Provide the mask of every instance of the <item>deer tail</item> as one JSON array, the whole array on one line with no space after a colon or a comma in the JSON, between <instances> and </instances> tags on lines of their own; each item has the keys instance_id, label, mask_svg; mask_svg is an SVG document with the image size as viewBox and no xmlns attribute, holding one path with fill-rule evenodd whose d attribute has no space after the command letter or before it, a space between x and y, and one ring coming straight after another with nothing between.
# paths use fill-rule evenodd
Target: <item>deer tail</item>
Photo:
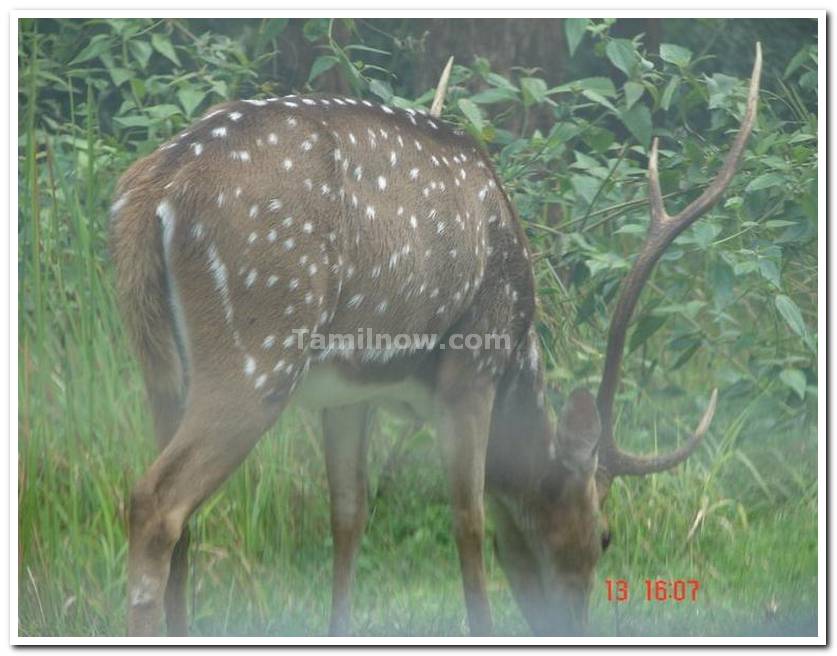
<instances>
[{"instance_id":1,"label":"deer tail","mask_svg":"<svg viewBox=\"0 0 837 656\"><path fill-rule=\"evenodd\" d=\"M115 270L117 298L130 341L141 365L149 393L153 396L156 390L181 399L186 383L183 347L177 328L171 299L172 287L167 265L163 239L166 206L144 183L141 176L131 169L121 180L111 212L109 236L111 255Z\"/></svg>"}]
</instances>

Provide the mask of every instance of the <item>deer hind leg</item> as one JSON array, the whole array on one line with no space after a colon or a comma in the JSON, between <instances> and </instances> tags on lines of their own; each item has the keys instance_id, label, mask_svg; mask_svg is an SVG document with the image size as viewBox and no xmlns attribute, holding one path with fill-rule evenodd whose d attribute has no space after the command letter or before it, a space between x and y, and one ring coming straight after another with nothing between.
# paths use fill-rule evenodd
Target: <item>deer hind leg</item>
<instances>
[{"instance_id":1,"label":"deer hind leg","mask_svg":"<svg viewBox=\"0 0 837 656\"><path fill-rule=\"evenodd\" d=\"M231 394L229 389L216 389L195 385L190 392L183 418L174 436L133 490L129 520L129 634L134 635L160 635L165 592L172 573L170 569L176 545L186 546L183 533L186 522L198 505L217 489L238 466L260 437L275 420L282 408L281 403L268 403L257 397ZM177 631L186 627L176 625L171 628Z\"/></svg>"},{"instance_id":2,"label":"deer hind leg","mask_svg":"<svg viewBox=\"0 0 837 656\"><path fill-rule=\"evenodd\" d=\"M162 452L171 441L182 421L186 390L185 369L172 327L171 320L158 324L159 332L147 334L145 339L136 340L136 344L152 416L158 452ZM185 635L187 628L186 593L188 565L188 529L184 528L183 534L174 551L170 568L171 572L166 590L166 607L167 623L170 635Z\"/></svg>"},{"instance_id":3,"label":"deer hind leg","mask_svg":"<svg viewBox=\"0 0 837 656\"><path fill-rule=\"evenodd\" d=\"M190 536L188 524L183 527L181 535L174 548L171 559L168 579L165 591L165 610L167 631L170 636L188 636L188 619L187 598ZM183 418L183 401L181 389L174 389L164 381L157 380L149 383L149 393L158 447L161 452L171 442Z\"/></svg>"},{"instance_id":4,"label":"deer hind leg","mask_svg":"<svg viewBox=\"0 0 837 656\"><path fill-rule=\"evenodd\" d=\"M152 413L157 445L160 452L170 443L182 421L184 408L185 384L183 378L183 369L178 357L173 354L166 362L145 363L145 380ZM188 616L187 605L189 529L185 524L180 538L174 548L170 565L170 571L165 593L165 611L167 628L169 636L184 636L188 634Z\"/></svg>"},{"instance_id":5,"label":"deer hind leg","mask_svg":"<svg viewBox=\"0 0 837 656\"><path fill-rule=\"evenodd\" d=\"M484 478L486 454L494 393L494 387L490 380L463 367L471 366L471 362L459 355L455 355L442 363L437 389L437 431L450 488L455 538L458 550L467 612L472 635L489 635L492 631L492 622L487 593L483 553L484 531Z\"/></svg>"},{"instance_id":6,"label":"deer hind leg","mask_svg":"<svg viewBox=\"0 0 837 656\"><path fill-rule=\"evenodd\" d=\"M323 412L323 422L326 464L330 495L333 542L333 575L331 616L329 630L330 635L345 635L349 633L351 617L351 588L354 570L354 562L365 528L367 517L367 460L369 407L366 403L328 409Z\"/></svg>"}]
</instances>

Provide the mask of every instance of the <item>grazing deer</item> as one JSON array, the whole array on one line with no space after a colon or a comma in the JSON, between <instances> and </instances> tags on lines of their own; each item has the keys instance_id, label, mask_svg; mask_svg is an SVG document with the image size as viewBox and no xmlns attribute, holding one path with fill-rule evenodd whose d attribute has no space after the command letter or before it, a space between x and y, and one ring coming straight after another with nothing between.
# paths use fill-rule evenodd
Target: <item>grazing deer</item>
<instances>
[{"instance_id":1,"label":"grazing deer","mask_svg":"<svg viewBox=\"0 0 837 656\"><path fill-rule=\"evenodd\" d=\"M716 203L732 178L756 117L761 58L758 46L745 118L720 173L702 195L675 216L666 214L660 189L656 139L649 156L651 222L645 242L621 288L609 332L603 376L597 399L585 390L573 391L555 428L544 400L543 362L535 329L535 290L530 252L523 228L486 155L468 137L420 111L398 109L345 97L301 96L232 102L217 106L188 129L133 166L120 181L112 211L112 248L122 311L144 373L160 454L133 489L129 519L129 632L136 635L158 635L164 608L170 635L186 634L187 520L197 507L225 481L292 400L322 412L334 544L332 634L348 632L353 564L366 520L367 420L371 403L386 403L434 421L448 480L468 618L472 634L489 634L492 628L483 560L484 487L497 517L496 550L522 612L536 634L582 632L594 567L610 537L600 511L614 476L642 475L675 467L694 451L713 418L718 393L713 392L696 432L683 446L664 456L641 457L622 452L614 442L612 412L627 328L640 293L659 257L677 236ZM430 342L383 347L313 348L313 336L355 334L360 328L379 335L432 335ZM453 348L454 335L502 336L497 340Z\"/></svg>"}]
</instances>

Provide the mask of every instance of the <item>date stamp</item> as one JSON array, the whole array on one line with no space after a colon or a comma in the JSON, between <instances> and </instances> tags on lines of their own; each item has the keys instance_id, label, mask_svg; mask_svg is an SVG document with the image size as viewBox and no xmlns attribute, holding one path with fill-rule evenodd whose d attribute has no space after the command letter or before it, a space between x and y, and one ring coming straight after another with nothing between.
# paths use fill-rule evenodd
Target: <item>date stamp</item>
<instances>
[{"instance_id":1,"label":"date stamp","mask_svg":"<svg viewBox=\"0 0 837 656\"><path fill-rule=\"evenodd\" d=\"M699 579L644 579L644 596L646 602L696 602L701 585ZM607 578L605 584L608 602L628 602L631 592L629 582L624 579L613 579Z\"/></svg>"}]
</instances>

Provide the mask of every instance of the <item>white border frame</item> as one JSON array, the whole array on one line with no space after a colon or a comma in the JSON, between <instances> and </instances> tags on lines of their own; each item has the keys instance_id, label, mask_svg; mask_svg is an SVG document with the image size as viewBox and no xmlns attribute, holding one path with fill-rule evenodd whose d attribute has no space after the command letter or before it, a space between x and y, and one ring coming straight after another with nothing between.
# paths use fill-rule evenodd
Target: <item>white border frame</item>
<instances>
[{"instance_id":1,"label":"white border frame","mask_svg":"<svg viewBox=\"0 0 837 656\"><path fill-rule=\"evenodd\" d=\"M7 134L9 155L8 196L10 205L8 270L0 272L1 277L9 276L9 283L0 287L5 307L10 307L13 320L9 325L9 359L17 364L18 334L17 296L19 292L17 238L18 199L16 193L18 181L17 135L18 131L17 76L18 20L22 18L75 17L220 17L251 18L274 17L461 17L507 18L610 17L630 18L649 17L672 18L701 17L734 18L817 18L820 49L818 76L818 190L819 206L818 229L818 384L818 430L820 437L818 447L818 637L676 637L506 638L436 637L402 638L357 637L343 638L314 637L166 638L141 639L121 637L19 637L18 632L18 522L17 505L18 483L18 367L10 367L8 410L10 436L8 503L0 506L9 511L10 540L0 548L8 551L10 567L8 571L9 613L5 619L11 645L307 645L483 645L487 646L582 645L681 645L685 646L804 645L826 645L827 609L826 498L830 490L826 483L826 405L830 397L827 382L827 354L823 337L827 335L826 249L827 243L826 119L828 63L825 10L758 10L766 4L745 0L754 9L740 10L710 9L673 11L669 9L634 10L615 8L606 11L602 9L547 11L448 9L391 10L391 0L366 0L367 9L306 9L229 11L200 9L208 2L184 1L188 9L130 10L112 10L109 3L94 0L86 4L97 9L74 10L18 9L9 13L9 130ZM471 0L462 4L485 7L485 3ZM645 4L666 6L662 0L651 0Z\"/></svg>"}]
</instances>

